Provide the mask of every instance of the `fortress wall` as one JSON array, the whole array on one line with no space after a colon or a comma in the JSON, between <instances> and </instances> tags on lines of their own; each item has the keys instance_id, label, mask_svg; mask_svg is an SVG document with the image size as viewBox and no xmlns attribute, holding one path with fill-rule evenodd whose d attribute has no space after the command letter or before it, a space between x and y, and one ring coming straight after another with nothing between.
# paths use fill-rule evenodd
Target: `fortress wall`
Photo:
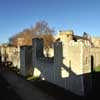
<instances>
[{"instance_id":1,"label":"fortress wall","mask_svg":"<svg viewBox=\"0 0 100 100\"><path fill-rule=\"evenodd\" d=\"M8 47L7 50L7 54L8 56L7 61L11 61L13 63L13 67L15 67L19 68L20 58L19 56L20 52L18 52L18 48L14 47Z\"/></svg>"},{"instance_id":2,"label":"fortress wall","mask_svg":"<svg viewBox=\"0 0 100 100\"><path fill-rule=\"evenodd\" d=\"M4 61L4 60L5 48L3 47L1 47L1 57L2 55L1 59L3 63Z\"/></svg>"},{"instance_id":3,"label":"fortress wall","mask_svg":"<svg viewBox=\"0 0 100 100\"><path fill-rule=\"evenodd\" d=\"M63 64L69 67L69 66L71 62L71 66L73 64L74 66L75 59L74 61L75 56L75 52L76 52L76 56L79 60L80 54L79 56L80 52L80 43L78 42L74 42L74 40L70 40L72 41L66 43L65 41L62 42L63 46ZM75 66L79 66L79 64L76 65L76 62L75 65ZM72 60L73 60L73 61L72 62Z\"/></svg>"},{"instance_id":4,"label":"fortress wall","mask_svg":"<svg viewBox=\"0 0 100 100\"><path fill-rule=\"evenodd\" d=\"M54 55L54 49L53 48L49 48L48 55L48 57L53 57ZM43 52L46 57L46 52L44 48L44 52Z\"/></svg>"},{"instance_id":5,"label":"fortress wall","mask_svg":"<svg viewBox=\"0 0 100 100\"><path fill-rule=\"evenodd\" d=\"M90 52L90 48L86 47L84 47L83 50L83 69L82 69L84 74L89 73L91 73L91 61Z\"/></svg>"},{"instance_id":6,"label":"fortress wall","mask_svg":"<svg viewBox=\"0 0 100 100\"><path fill-rule=\"evenodd\" d=\"M45 80L61 87L71 91L72 92L78 95L84 95L84 91L83 80L83 76L81 75L73 75L73 74L68 77L65 76L67 75L63 75L67 73L65 72L64 74L64 71L66 71L61 69L66 67L64 66L56 66L53 64L46 64L45 62L45 64L38 62L37 61L36 67L33 68L36 68L40 73L39 77L40 76L42 79L46 79Z\"/></svg>"},{"instance_id":7,"label":"fortress wall","mask_svg":"<svg viewBox=\"0 0 100 100\"><path fill-rule=\"evenodd\" d=\"M61 66L63 62L62 63L63 59L63 53L62 42L55 42L54 45L54 62L55 66Z\"/></svg>"},{"instance_id":8,"label":"fortress wall","mask_svg":"<svg viewBox=\"0 0 100 100\"><path fill-rule=\"evenodd\" d=\"M84 95L84 90L83 79L83 75L82 77L83 72L82 59L83 59L82 56L83 53L80 47L69 47L68 50L69 51L68 54L67 53L69 59L66 60L69 60L69 65L68 65L70 68L71 72L69 72L69 82L70 86L69 84L69 90L79 95Z\"/></svg>"},{"instance_id":9,"label":"fortress wall","mask_svg":"<svg viewBox=\"0 0 100 100\"><path fill-rule=\"evenodd\" d=\"M53 64L40 62L38 60L35 66L40 73L40 77L44 77L42 78L45 79L50 82L57 85L69 90L79 95L84 95L83 79L82 72L81 60L79 59L83 58L81 56L81 48L68 47L68 46L63 45L63 48L60 47L62 46L58 43L55 43L54 48L54 62ZM63 59L65 62L64 64L62 61L62 56L63 54ZM66 63L67 61L68 63L68 64ZM76 64L76 68L75 66ZM65 47L67 48L64 48Z\"/></svg>"},{"instance_id":10,"label":"fortress wall","mask_svg":"<svg viewBox=\"0 0 100 100\"><path fill-rule=\"evenodd\" d=\"M74 93L80 95L84 95L85 90L84 89L84 77L83 75L86 71L83 69L85 65L89 64L87 60L87 64L84 64L85 59L83 59L87 56L90 56L88 55L89 49L84 47L83 44L80 43L80 46L74 47L76 46L70 46L67 44L62 44L62 42L58 42L54 44L54 62L50 63L36 58L40 58L41 53L44 53L39 51L42 51L43 47L43 45L42 43L40 48L38 45L38 43L42 42L43 43L41 40L35 39L32 48L32 66L34 70L34 76L36 76L41 77L44 81L44 79L54 84L62 87L73 92ZM39 55L37 54L37 50L39 54ZM25 58L25 55L24 57L21 58ZM26 55L25 52L24 54ZM28 53L27 51L26 53ZM29 56L28 54L27 56ZM25 60L24 61L25 63Z\"/></svg>"},{"instance_id":11,"label":"fortress wall","mask_svg":"<svg viewBox=\"0 0 100 100\"><path fill-rule=\"evenodd\" d=\"M5 56L6 53L6 61L9 61L13 63L13 67L18 67L19 69L20 57L19 58L20 51L17 50L19 49L13 46L9 46L3 47L2 45L1 50L2 62L4 62Z\"/></svg>"},{"instance_id":12,"label":"fortress wall","mask_svg":"<svg viewBox=\"0 0 100 100\"><path fill-rule=\"evenodd\" d=\"M62 87L65 88L69 89L68 88L68 84L67 80L69 80L65 78L68 76L65 75L67 71L62 75L62 71L65 71L63 70L62 57L62 44L60 41L59 43L55 43L54 46L54 63L48 63L50 62L45 63L47 62L42 62L38 60L34 59L36 60L35 63L34 65L33 63L34 70L35 68L34 73L35 74L37 74L33 76L37 76L36 75L41 77L43 79L47 80L47 81ZM36 48L33 48L33 51L36 51L34 49ZM34 54L33 52L33 56L34 58ZM35 73L36 72L37 70L37 73Z\"/></svg>"},{"instance_id":13,"label":"fortress wall","mask_svg":"<svg viewBox=\"0 0 100 100\"><path fill-rule=\"evenodd\" d=\"M76 75L78 75L82 74L82 70L81 61L81 49L79 48L70 47L68 48L68 52L67 56L68 54L68 59L65 59L69 61L68 67L69 65L71 69Z\"/></svg>"},{"instance_id":14,"label":"fortress wall","mask_svg":"<svg viewBox=\"0 0 100 100\"><path fill-rule=\"evenodd\" d=\"M92 41L95 47L100 47L100 37L94 37L93 36Z\"/></svg>"},{"instance_id":15,"label":"fortress wall","mask_svg":"<svg viewBox=\"0 0 100 100\"><path fill-rule=\"evenodd\" d=\"M71 41L70 41L68 49L69 52L68 53L69 57L67 58L71 58L70 59L74 61L72 62L74 71L76 71L77 74L90 73L91 71L91 66L90 62L91 64L90 53L90 49L91 45L90 45L89 41L85 41L79 40L76 42L73 40ZM77 58L77 63L76 61ZM75 67L76 66L78 67ZM75 69L76 68L78 69Z\"/></svg>"},{"instance_id":16,"label":"fortress wall","mask_svg":"<svg viewBox=\"0 0 100 100\"><path fill-rule=\"evenodd\" d=\"M20 74L24 76L32 75L33 74L32 69L32 47L30 46L22 46L20 52Z\"/></svg>"},{"instance_id":17,"label":"fortress wall","mask_svg":"<svg viewBox=\"0 0 100 100\"><path fill-rule=\"evenodd\" d=\"M39 72L40 70L40 75L39 76L43 79L47 80L47 81L59 86L64 87L62 88L67 88L68 90L68 80L67 82L68 79L62 77L61 72L61 66L56 66L53 64L41 63L38 61L36 65L38 66L36 67L35 67Z\"/></svg>"},{"instance_id":18,"label":"fortress wall","mask_svg":"<svg viewBox=\"0 0 100 100\"><path fill-rule=\"evenodd\" d=\"M74 72L78 75L83 74L83 64L84 66L83 62L84 63L83 59L84 61L84 57L85 53L84 55L85 52L84 52L87 47L88 49L88 45L85 43L84 43L80 40L79 40L76 42L73 40L71 41L70 42L67 49L68 51L68 53L66 54L68 57L67 61L68 59L69 63L71 60L71 68L73 71ZM64 49L66 49L65 47Z\"/></svg>"},{"instance_id":19,"label":"fortress wall","mask_svg":"<svg viewBox=\"0 0 100 100\"><path fill-rule=\"evenodd\" d=\"M94 59L94 67L100 66L100 48L91 48L91 55L93 55Z\"/></svg>"},{"instance_id":20,"label":"fortress wall","mask_svg":"<svg viewBox=\"0 0 100 100\"><path fill-rule=\"evenodd\" d=\"M86 76L89 78L89 79L88 79L83 76L83 74L88 73L92 72L91 71L90 62L90 46L87 44L85 44L79 41L77 42L71 41L71 45L70 43L67 47L67 52L66 56L67 56L66 60L70 62L68 63L70 64L66 65L70 67L72 72L75 72L73 73L70 72L69 75L69 79L68 77L69 81L70 86L69 84L69 90L79 95L84 95L86 91L90 91L91 87L90 85L88 89L89 90L84 90L85 85L84 83L84 79L88 84L89 86L91 82L90 83L89 77L90 76ZM66 48L62 48L65 49L66 51Z\"/></svg>"},{"instance_id":21,"label":"fortress wall","mask_svg":"<svg viewBox=\"0 0 100 100\"><path fill-rule=\"evenodd\" d=\"M62 41L62 46L63 50L62 48L63 60L63 64L68 66L69 68L68 64L69 66L68 55L68 45L63 43Z\"/></svg>"}]
</instances>

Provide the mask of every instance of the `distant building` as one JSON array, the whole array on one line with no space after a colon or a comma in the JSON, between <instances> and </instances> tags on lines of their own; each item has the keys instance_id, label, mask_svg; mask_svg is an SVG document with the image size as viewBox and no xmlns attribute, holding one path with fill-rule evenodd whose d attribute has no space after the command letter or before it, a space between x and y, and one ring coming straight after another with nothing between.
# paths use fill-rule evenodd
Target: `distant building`
<instances>
[{"instance_id":1,"label":"distant building","mask_svg":"<svg viewBox=\"0 0 100 100\"><path fill-rule=\"evenodd\" d=\"M100 47L100 37L94 37L93 36L92 41L95 47Z\"/></svg>"},{"instance_id":2,"label":"distant building","mask_svg":"<svg viewBox=\"0 0 100 100\"><path fill-rule=\"evenodd\" d=\"M18 66L20 59L21 58L17 55L21 53L19 52L17 47L11 45L5 44L7 45L3 44L5 45L1 45L0 50L1 48L1 60L2 62L6 62L9 61L13 63L13 67L20 67Z\"/></svg>"}]
</instances>

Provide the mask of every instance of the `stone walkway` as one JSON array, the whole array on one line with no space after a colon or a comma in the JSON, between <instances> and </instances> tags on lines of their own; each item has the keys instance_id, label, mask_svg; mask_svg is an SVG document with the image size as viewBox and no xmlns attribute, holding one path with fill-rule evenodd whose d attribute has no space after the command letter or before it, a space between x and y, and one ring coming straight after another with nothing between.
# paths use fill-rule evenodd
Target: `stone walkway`
<instances>
[{"instance_id":1,"label":"stone walkway","mask_svg":"<svg viewBox=\"0 0 100 100\"><path fill-rule=\"evenodd\" d=\"M55 100L50 96L48 96L48 95L44 93L33 85L31 84L27 81L18 76L12 72L2 72L2 75L8 82L13 88L18 95L20 96L22 100Z\"/></svg>"},{"instance_id":2,"label":"stone walkway","mask_svg":"<svg viewBox=\"0 0 100 100\"><path fill-rule=\"evenodd\" d=\"M6 83L6 81L2 76L0 73L0 100L21 100L21 99L16 93L13 89L8 83L7 81Z\"/></svg>"}]
</instances>

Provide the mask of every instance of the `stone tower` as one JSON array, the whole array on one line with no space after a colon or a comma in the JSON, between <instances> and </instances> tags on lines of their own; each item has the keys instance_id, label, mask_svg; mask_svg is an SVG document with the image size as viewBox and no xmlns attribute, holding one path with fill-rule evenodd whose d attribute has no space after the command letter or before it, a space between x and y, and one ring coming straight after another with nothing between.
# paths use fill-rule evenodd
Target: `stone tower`
<instances>
[{"instance_id":1,"label":"stone tower","mask_svg":"<svg viewBox=\"0 0 100 100\"><path fill-rule=\"evenodd\" d=\"M64 60L63 58L63 64L68 66L69 64L69 59L68 61L69 57L68 58L69 50L69 45L71 40L73 40L73 38L74 32L71 30L67 30L69 31L60 31L59 36L59 38L62 43L63 52L63 56Z\"/></svg>"},{"instance_id":2,"label":"stone tower","mask_svg":"<svg viewBox=\"0 0 100 100\"><path fill-rule=\"evenodd\" d=\"M70 40L74 40L73 39L74 32L71 30L67 30L69 31L60 31L59 38L60 36L61 41L66 42L64 43L68 43Z\"/></svg>"},{"instance_id":3,"label":"stone tower","mask_svg":"<svg viewBox=\"0 0 100 100\"><path fill-rule=\"evenodd\" d=\"M32 41L32 61L33 65L35 65L36 67L37 61L38 59L39 61L39 59L44 57L43 52L43 39L41 38L33 38Z\"/></svg>"},{"instance_id":4,"label":"stone tower","mask_svg":"<svg viewBox=\"0 0 100 100\"><path fill-rule=\"evenodd\" d=\"M54 62L55 66L61 66L62 65L63 55L63 51L61 50L63 50L62 46L62 42L55 42L54 45Z\"/></svg>"},{"instance_id":5,"label":"stone tower","mask_svg":"<svg viewBox=\"0 0 100 100\"><path fill-rule=\"evenodd\" d=\"M20 49L20 74L24 76L32 75L33 74L32 69L32 46L21 46Z\"/></svg>"}]
</instances>

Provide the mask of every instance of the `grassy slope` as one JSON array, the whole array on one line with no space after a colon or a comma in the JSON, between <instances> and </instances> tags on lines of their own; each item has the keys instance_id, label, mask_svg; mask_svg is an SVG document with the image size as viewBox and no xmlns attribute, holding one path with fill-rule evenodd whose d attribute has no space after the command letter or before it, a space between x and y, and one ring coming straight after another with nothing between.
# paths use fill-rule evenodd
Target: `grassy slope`
<instances>
[{"instance_id":1,"label":"grassy slope","mask_svg":"<svg viewBox=\"0 0 100 100\"><path fill-rule=\"evenodd\" d=\"M100 66L99 66L95 68L96 73L97 72L100 72Z\"/></svg>"}]
</instances>

